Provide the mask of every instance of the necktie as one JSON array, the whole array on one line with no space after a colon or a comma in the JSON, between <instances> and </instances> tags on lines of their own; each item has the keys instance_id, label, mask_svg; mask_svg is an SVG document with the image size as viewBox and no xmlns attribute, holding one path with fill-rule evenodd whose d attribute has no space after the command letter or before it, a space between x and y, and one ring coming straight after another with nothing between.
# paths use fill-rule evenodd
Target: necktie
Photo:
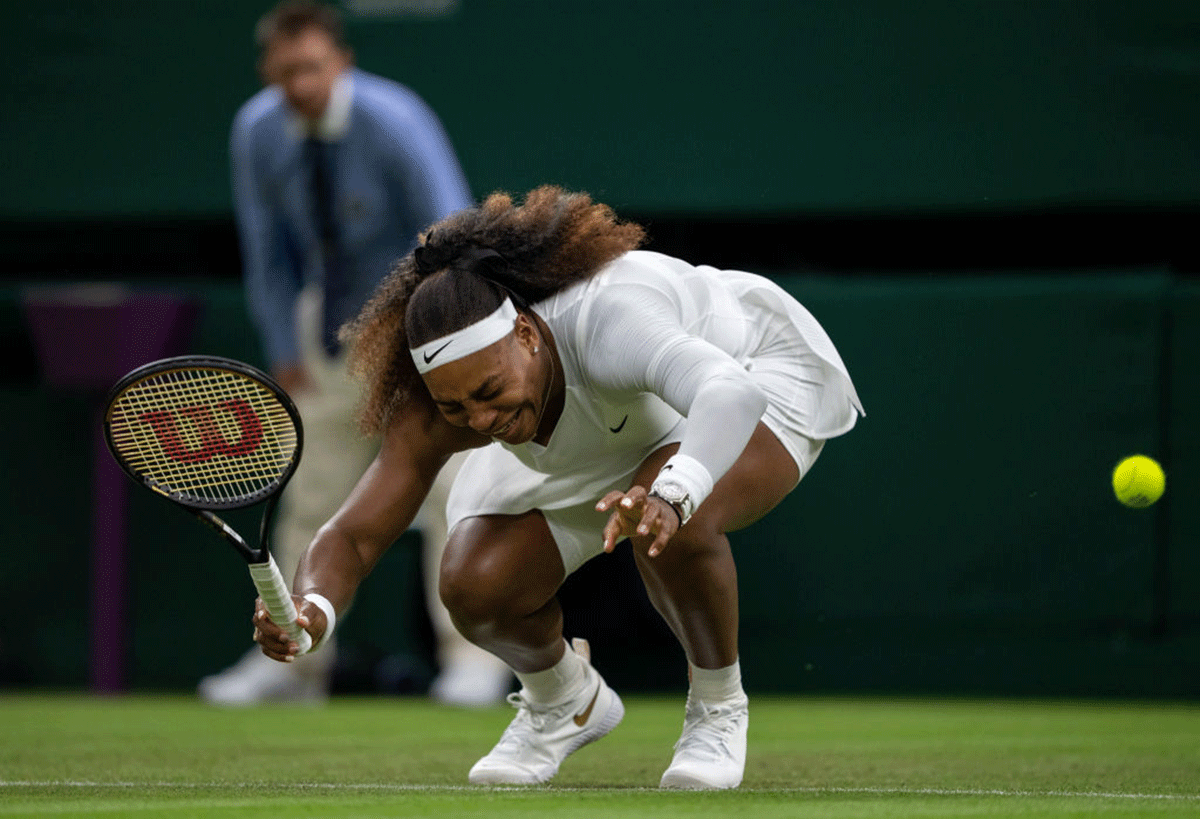
<instances>
[{"instance_id":1,"label":"necktie","mask_svg":"<svg viewBox=\"0 0 1200 819\"><path fill-rule=\"evenodd\" d=\"M341 347L336 336L343 310L346 287L346 272L340 239L340 227L337 221L333 181L334 177L334 145L314 138L308 138L306 148L309 158L311 177L311 193L314 222L319 240L324 271L324 296L322 338L323 346L330 355L336 355Z\"/></svg>"}]
</instances>

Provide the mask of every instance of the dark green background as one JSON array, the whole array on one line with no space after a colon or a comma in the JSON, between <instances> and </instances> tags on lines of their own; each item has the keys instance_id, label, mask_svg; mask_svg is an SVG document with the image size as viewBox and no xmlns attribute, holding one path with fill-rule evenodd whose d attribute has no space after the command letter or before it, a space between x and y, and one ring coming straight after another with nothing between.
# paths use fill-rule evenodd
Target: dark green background
<instances>
[{"instance_id":1,"label":"dark green background","mask_svg":"<svg viewBox=\"0 0 1200 819\"><path fill-rule=\"evenodd\" d=\"M738 3L647 0L565 3L554 0L462 0L447 18L351 18L360 65L411 84L445 120L477 195L498 188L519 191L549 181L589 190L627 211L701 213L1026 207L1078 203L1194 204L1200 191L1200 5L1190 0L910 0L750 0ZM2 135L6 168L1 212L24 219L99 214L223 214L229 209L225 144L233 112L257 88L251 26L266 4L249 0L157 3L150 0L74 0L69 3L8 3L0 46L14 67L0 81L8 113Z\"/></svg>"},{"instance_id":2,"label":"dark green background","mask_svg":"<svg viewBox=\"0 0 1200 819\"><path fill-rule=\"evenodd\" d=\"M411 84L442 115L477 194L553 182L578 187L651 224L652 246L690 259L771 272L816 313L842 351L870 414L849 436L831 442L812 473L776 514L735 537L742 592L743 653L749 690L967 692L1195 697L1200 693L1200 549L1197 518L1200 307L1195 247L1200 177L1200 4L1186 0L975 0L971 2L564 2L460 0L446 17L350 18L360 65ZM256 89L251 26L266 4L250 2L91 2L6 3L0 45L13 67L0 78L6 108L0 182L0 335L6 350L0 398L5 435L0 587L0 685L86 686L92 436L97 395L53 387L42 378L21 307L30 287L99 279L193 295L204 307L189 349L262 363L240 292L230 216L225 139L235 108ZM139 688L187 688L246 648L251 588L238 557L182 513L143 493L131 494L130 684ZM566 584L569 630L592 639L599 665L619 688L682 688L681 656L642 595L627 552L593 561ZM382 562L345 624L343 686L385 690L378 658L391 655L428 672L430 639L422 619L414 535ZM1156 455L1168 466L1169 492L1152 510L1129 511L1115 503L1107 482L1115 460L1134 451ZM252 531L254 512L233 521Z\"/></svg>"}]
</instances>

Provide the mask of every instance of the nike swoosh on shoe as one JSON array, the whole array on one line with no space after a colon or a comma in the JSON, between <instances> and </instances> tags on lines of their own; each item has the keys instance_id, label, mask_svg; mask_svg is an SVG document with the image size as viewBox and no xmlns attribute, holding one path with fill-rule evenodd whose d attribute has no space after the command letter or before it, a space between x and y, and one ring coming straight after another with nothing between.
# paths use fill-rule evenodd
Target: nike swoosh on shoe
<instances>
[{"instance_id":1,"label":"nike swoosh on shoe","mask_svg":"<svg viewBox=\"0 0 1200 819\"><path fill-rule=\"evenodd\" d=\"M597 686L597 689L586 709L580 713L574 716L574 723L579 727L584 727L589 719L600 692L600 686Z\"/></svg>"}]
</instances>

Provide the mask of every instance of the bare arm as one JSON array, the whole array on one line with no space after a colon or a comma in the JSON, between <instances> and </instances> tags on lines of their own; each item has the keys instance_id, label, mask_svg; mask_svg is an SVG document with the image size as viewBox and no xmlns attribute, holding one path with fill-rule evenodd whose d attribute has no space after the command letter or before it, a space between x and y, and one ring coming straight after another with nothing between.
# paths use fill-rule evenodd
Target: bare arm
<instances>
[{"instance_id":1,"label":"bare arm","mask_svg":"<svg viewBox=\"0 0 1200 819\"><path fill-rule=\"evenodd\" d=\"M380 451L336 514L321 527L301 560L293 586L293 597L301 617L299 622L309 630L316 642L328 627L322 610L303 598L304 594L317 593L330 600L337 612L345 612L363 580L394 541L409 527L442 466L453 453L488 443L488 439L465 428L454 427L429 403L413 401L411 406L390 424L384 435ZM295 651L295 645L266 617L261 606L255 614L256 638L268 656L282 660Z\"/></svg>"}]
</instances>

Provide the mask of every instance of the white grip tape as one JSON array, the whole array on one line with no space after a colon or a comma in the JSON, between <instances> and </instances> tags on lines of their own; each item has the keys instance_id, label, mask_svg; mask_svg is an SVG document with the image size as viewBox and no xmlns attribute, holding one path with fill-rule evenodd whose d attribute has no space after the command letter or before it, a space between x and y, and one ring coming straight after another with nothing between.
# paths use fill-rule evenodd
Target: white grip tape
<instances>
[{"instance_id":1,"label":"white grip tape","mask_svg":"<svg viewBox=\"0 0 1200 819\"><path fill-rule=\"evenodd\" d=\"M283 628L290 638L297 643L301 654L308 652L312 645L311 636L296 623L297 612L286 584L272 555L268 555L268 562L249 565L250 574L273 622Z\"/></svg>"}]
</instances>

